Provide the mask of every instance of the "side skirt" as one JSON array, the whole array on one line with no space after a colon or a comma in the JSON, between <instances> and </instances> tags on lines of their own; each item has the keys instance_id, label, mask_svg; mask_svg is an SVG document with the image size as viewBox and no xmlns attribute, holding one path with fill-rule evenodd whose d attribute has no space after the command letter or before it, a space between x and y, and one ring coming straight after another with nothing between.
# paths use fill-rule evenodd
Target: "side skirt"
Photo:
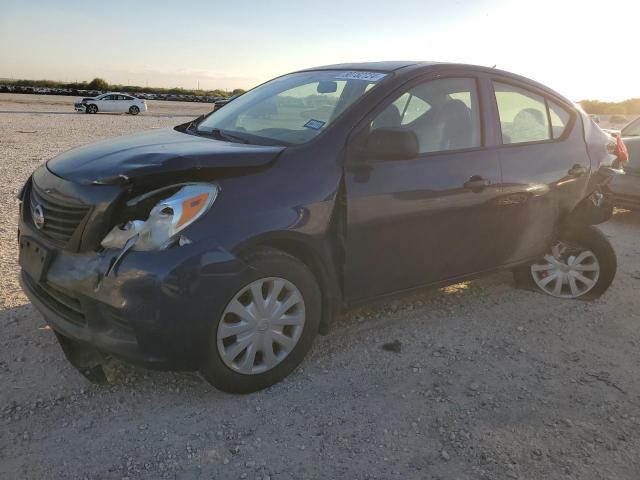
<instances>
[{"instance_id":1,"label":"side skirt","mask_svg":"<svg viewBox=\"0 0 640 480\"><path fill-rule=\"evenodd\" d=\"M381 301L385 301L396 297L400 297L425 288L439 288L469 280L475 279L489 274L505 270L510 270L520 266L529 264L539 259L542 254L525 260L502 265L498 267L477 272L471 274L467 274L447 279L419 285L406 289L395 291L381 295L360 299L345 301L345 308L349 308L357 306L361 306L368 303L377 303Z\"/></svg>"}]
</instances>

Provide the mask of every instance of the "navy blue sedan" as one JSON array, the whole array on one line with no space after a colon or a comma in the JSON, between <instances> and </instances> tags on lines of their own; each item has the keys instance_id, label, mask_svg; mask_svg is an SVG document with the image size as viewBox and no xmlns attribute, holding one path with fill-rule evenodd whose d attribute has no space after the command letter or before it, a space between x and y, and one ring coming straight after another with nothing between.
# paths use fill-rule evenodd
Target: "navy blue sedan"
<instances>
[{"instance_id":1,"label":"navy blue sedan","mask_svg":"<svg viewBox=\"0 0 640 480\"><path fill-rule=\"evenodd\" d=\"M517 283L551 296L571 299L599 297L609 286L616 272L616 257L607 239L593 226L608 219L612 210L604 187L619 171L623 158L617 145L565 97L534 81L496 69L445 63L384 62L326 66L283 75L244 94L213 113L177 127L107 140L63 153L36 170L22 189L19 231L21 279L25 292L50 325L71 363L92 381L105 381L103 366L112 356L164 369L199 370L212 385L229 392L252 392L284 379L303 359L318 332L325 332L342 308L428 285L443 286L499 269L513 270Z\"/></svg>"}]
</instances>

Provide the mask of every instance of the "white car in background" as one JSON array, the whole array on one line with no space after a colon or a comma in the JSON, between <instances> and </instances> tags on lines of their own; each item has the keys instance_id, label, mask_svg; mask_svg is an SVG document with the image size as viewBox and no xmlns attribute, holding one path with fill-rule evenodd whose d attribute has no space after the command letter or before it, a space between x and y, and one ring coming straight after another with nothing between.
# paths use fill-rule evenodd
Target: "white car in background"
<instances>
[{"instance_id":1,"label":"white car in background","mask_svg":"<svg viewBox=\"0 0 640 480\"><path fill-rule=\"evenodd\" d=\"M88 113L109 112L128 113L132 115L137 115L138 113L147 111L147 105L145 101L125 94L109 92L92 98L84 98L74 104L75 111Z\"/></svg>"}]
</instances>

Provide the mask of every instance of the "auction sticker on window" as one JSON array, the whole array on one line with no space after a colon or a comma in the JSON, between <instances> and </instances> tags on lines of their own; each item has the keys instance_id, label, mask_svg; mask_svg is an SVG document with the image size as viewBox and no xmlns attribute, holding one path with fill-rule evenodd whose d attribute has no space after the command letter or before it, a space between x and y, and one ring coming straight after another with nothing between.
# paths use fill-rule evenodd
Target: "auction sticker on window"
<instances>
[{"instance_id":1,"label":"auction sticker on window","mask_svg":"<svg viewBox=\"0 0 640 480\"><path fill-rule=\"evenodd\" d=\"M304 127L309 128L315 130L320 130L325 124L325 122L319 120L311 119L305 125L304 123Z\"/></svg>"},{"instance_id":2,"label":"auction sticker on window","mask_svg":"<svg viewBox=\"0 0 640 480\"><path fill-rule=\"evenodd\" d=\"M386 76L386 74L378 72L360 71L345 71L337 74L335 78L341 80L363 80L371 82L377 82Z\"/></svg>"}]
</instances>

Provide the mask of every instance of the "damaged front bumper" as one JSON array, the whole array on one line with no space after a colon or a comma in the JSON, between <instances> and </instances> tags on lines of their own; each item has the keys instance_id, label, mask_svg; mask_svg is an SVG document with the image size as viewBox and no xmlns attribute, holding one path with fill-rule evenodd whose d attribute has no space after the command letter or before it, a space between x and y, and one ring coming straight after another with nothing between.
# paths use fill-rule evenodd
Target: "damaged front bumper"
<instances>
[{"instance_id":1,"label":"damaged front bumper","mask_svg":"<svg viewBox=\"0 0 640 480\"><path fill-rule=\"evenodd\" d=\"M223 310L226 302L241 286L248 269L243 262L212 242L201 242L160 251L146 252L130 251L112 268L120 252L116 249L99 252L75 253L52 249L48 267L40 279L33 278L24 268L21 272L21 284L28 297L45 318L50 327L61 337L103 355L119 357L132 362L163 369L197 369L202 354L206 349L212 326ZM19 234L22 242L32 238L42 244L37 231L25 222L21 222Z\"/></svg>"}]
</instances>

